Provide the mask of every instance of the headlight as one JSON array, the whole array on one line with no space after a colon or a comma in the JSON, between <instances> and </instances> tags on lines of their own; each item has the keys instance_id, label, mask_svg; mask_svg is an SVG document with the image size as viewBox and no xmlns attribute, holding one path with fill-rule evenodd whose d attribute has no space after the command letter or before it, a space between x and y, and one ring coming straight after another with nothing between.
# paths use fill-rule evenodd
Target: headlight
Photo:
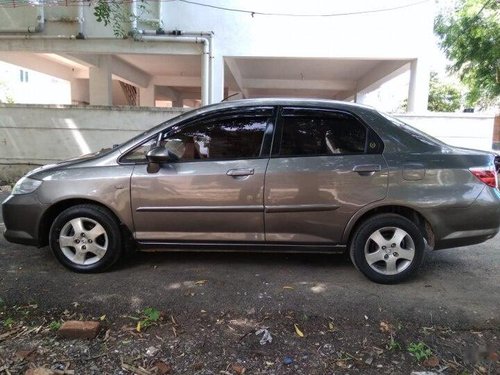
<instances>
[{"instance_id":1,"label":"headlight","mask_svg":"<svg viewBox=\"0 0 500 375\"><path fill-rule=\"evenodd\" d=\"M17 182L12 190L12 194L15 195L26 194L34 192L42 183L42 181L29 178L30 177L23 177Z\"/></svg>"}]
</instances>

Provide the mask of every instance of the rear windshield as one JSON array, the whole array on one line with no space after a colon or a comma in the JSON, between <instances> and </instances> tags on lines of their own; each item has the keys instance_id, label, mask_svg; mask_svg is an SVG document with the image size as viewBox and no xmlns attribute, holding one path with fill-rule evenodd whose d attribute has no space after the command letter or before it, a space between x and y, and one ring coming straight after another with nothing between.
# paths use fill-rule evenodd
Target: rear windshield
<instances>
[{"instance_id":1,"label":"rear windshield","mask_svg":"<svg viewBox=\"0 0 500 375\"><path fill-rule=\"evenodd\" d=\"M447 144L431 136L426 133L421 131L402 121L385 113L380 112L381 115L395 125L419 140L422 142L433 145L438 145L442 146Z\"/></svg>"}]
</instances>

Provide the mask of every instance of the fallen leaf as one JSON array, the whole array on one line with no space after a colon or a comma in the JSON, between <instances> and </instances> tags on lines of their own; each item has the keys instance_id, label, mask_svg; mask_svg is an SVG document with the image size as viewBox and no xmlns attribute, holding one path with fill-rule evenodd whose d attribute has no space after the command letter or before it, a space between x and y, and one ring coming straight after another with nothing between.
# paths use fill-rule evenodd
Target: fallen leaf
<instances>
[{"instance_id":1,"label":"fallen leaf","mask_svg":"<svg viewBox=\"0 0 500 375\"><path fill-rule=\"evenodd\" d=\"M32 369L28 369L25 374L26 375L52 375L55 373L51 370L43 367L39 367L39 368Z\"/></svg>"},{"instance_id":2,"label":"fallen leaf","mask_svg":"<svg viewBox=\"0 0 500 375\"><path fill-rule=\"evenodd\" d=\"M159 360L154 363L154 367L157 369L156 374L161 375L167 375L171 373L172 369L171 365L160 360Z\"/></svg>"},{"instance_id":3,"label":"fallen leaf","mask_svg":"<svg viewBox=\"0 0 500 375\"><path fill-rule=\"evenodd\" d=\"M104 321L106 317L106 314L105 314L103 315L99 318L101 321Z\"/></svg>"},{"instance_id":4,"label":"fallen leaf","mask_svg":"<svg viewBox=\"0 0 500 375\"><path fill-rule=\"evenodd\" d=\"M209 280L199 280L195 282L195 285L203 285Z\"/></svg>"},{"instance_id":5,"label":"fallen leaf","mask_svg":"<svg viewBox=\"0 0 500 375\"><path fill-rule=\"evenodd\" d=\"M20 360L28 360L32 361L34 356L35 350L36 349L31 349L27 350L20 350L15 353L16 358Z\"/></svg>"},{"instance_id":6,"label":"fallen leaf","mask_svg":"<svg viewBox=\"0 0 500 375\"><path fill-rule=\"evenodd\" d=\"M199 362L200 363L196 363L193 365L193 369L197 371L200 371L203 367L204 366L203 363Z\"/></svg>"},{"instance_id":7,"label":"fallen leaf","mask_svg":"<svg viewBox=\"0 0 500 375\"><path fill-rule=\"evenodd\" d=\"M490 361L497 362L499 359L499 355L495 352L493 351L488 354L488 358Z\"/></svg>"},{"instance_id":8,"label":"fallen leaf","mask_svg":"<svg viewBox=\"0 0 500 375\"><path fill-rule=\"evenodd\" d=\"M232 371L234 371L237 375L241 375L245 374L246 370L247 369L240 364L236 363L234 364L232 364L231 369L232 367Z\"/></svg>"},{"instance_id":9,"label":"fallen leaf","mask_svg":"<svg viewBox=\"0 0 500 375\"><path fill-rule=\"evenodd\" d=\"M335 362L336 365L342 368L347 368L348 366L348 365L345 361L341 360L339 360Z\"/></svg>"},{"instance_id":10,"label":"fallen leaf","mask_svg":"<svg viewBox=\"0 0 500 375\"><path fill-rule=\"evenodd\" d=\"M335 329L335 328L334 324L330 321L328 323L328 327L329 331L334 331Z\"/></svg>"},{"instance_id":11,"label":"fallen leaf","mask_svg":"<svg viewBox=\"0 0 500 375\"><path fill-rule=\"evenodd\" d=\"M141 375L152 375L152 373L151 372L146 370L126 363L122 363L122 369L126 370L134 374Z\"/></svg>"},{"instance_id":12,"label":"fallen leaf","mask_svg":"<svg viewBox=\"0 0 500 375\"><path fill-rule=\"evenodd\" d=\"M294 324L294 326L296 334L300 337L304 337L304 333L300 330L297 324Z\"/></svg>"},{"instance_id":13,"label":"fallen leaf","mask_svg":"<svg viewBox=\"0 0 500 375\"><path fill-rule=\"evenodd\" d=\"M435 356L433 356L423 361L423 366L428 367L435 367L439 366L439 359Z\"/></svg>"},{"instance_id":14,"label":"fallen leaf","mask_svg":"<svg viewBox=\"0 0 500 375\"><path fill-rule=\"evenodd\" d=\"M141 321L138 321L136 328L137 333L138 332L141 332Z\"/></svg>"},{"instance_id":15,"label":"fallen leaf","mask_svg":"<svg viewBox=\"0 0 500 375\"><path fill-rule=\"evenodd\" d=\"M384 321L381 321L379 327L381 332L384 333L388 333L393 331L393 326L388 323Z\"/></svg>"}]
</instances>

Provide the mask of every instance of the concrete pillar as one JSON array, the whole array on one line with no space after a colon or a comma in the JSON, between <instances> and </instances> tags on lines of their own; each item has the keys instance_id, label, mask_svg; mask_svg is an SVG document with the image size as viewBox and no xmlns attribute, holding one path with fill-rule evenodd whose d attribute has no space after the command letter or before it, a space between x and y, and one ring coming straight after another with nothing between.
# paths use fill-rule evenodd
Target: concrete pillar
<instances>
[{"instance_id":1,"label":"concrete pillar","mask_svg":"<svg viewBox=\"0 0 500 375\"><path fill-rule=\"evenodd\" d=\"M430 75L430 71L429 64L425 61L421 59L411 61L410 73L410 77L408 97L408 105L407 112L423 112L427 111L428 103L428 98Z\"/></svg>"},{"instance_id":2,"label":"concrete pillar","mask_svg":"<svg viewBox=\"0 0 500 375\"><path fill-rule=\"evenodd\" d=\"M180 95L172 99L172 107L177 107L182 108L183 106L183 100L181 96Z\"/></svg>"},{"instance_id":3,"label":"concrete pillar","mask_svg":"<svg viewBox=\"0 0 500 375\"><path fill-rule=\"evenodd\" d=\"M111 60L111 56L109 55L98 56L98 66L89 68L89 100L91 105L99 105L112 106L112 83Z\"/></svg>"},{"instance_id":4,"label":"concrete pillar","mask_svg":"<svg viewBox=\"0 0 500 375\"><path fill-rule=\"evenodd\" d=\"M216 55L213 59L212 87L211 96L210 94L211 99L210 104L217 103L221 102L224 98L224 62L222 56Z\"/></svg>"},{"instance_id":5,"label":"concrete pillar","mask_svg":"<svg viewBox=\"0 0 500 375\"><path fill-rule=\"evenodd\" d=\"M143 107L155 107L155 86L154 84L150 84L147 88L139 88L139 98L140 106Z\"/></svg>"},{"instance_id":6,"label":"concrete pillar","mask_svg":"<svg viewBox=\"0 0 500 375\"><path fill-rule=\"evenodd\" d=\"M85 104L89 104L89 84L87 79L72 79L70 83L71 87L71 103L75 105Z\"/></svg>"}]
</instances>

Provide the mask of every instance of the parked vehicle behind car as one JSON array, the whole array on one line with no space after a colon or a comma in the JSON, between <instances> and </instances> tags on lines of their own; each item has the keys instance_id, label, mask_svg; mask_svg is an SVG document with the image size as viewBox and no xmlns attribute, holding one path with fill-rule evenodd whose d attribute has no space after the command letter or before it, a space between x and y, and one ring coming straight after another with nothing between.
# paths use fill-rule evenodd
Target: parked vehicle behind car
<instances>
[{"instance_id":1,"label":"parked vehicle behind car","mask_svg":"<svg viewBox=\"0 0 500 375\"><path fill-rule=\"evenodd\" d=\"M190 111L155 127L113 149L36 169L20 179L2 206L6 229L5 238L11 242L39 246L49 245L57 258L67 268L79 272L103 271L113 265L129 249L169 249L257 251L348 252L355 266L369 279L381 283L396 283L413 276L422 263L426 249L435 250L481 243L495 236L500 228L500 195L497 170L500 158L491 153L449 146L391 117L366 106L323 100L264 99L227 102Z\"/></svg>"}]
</instances>

